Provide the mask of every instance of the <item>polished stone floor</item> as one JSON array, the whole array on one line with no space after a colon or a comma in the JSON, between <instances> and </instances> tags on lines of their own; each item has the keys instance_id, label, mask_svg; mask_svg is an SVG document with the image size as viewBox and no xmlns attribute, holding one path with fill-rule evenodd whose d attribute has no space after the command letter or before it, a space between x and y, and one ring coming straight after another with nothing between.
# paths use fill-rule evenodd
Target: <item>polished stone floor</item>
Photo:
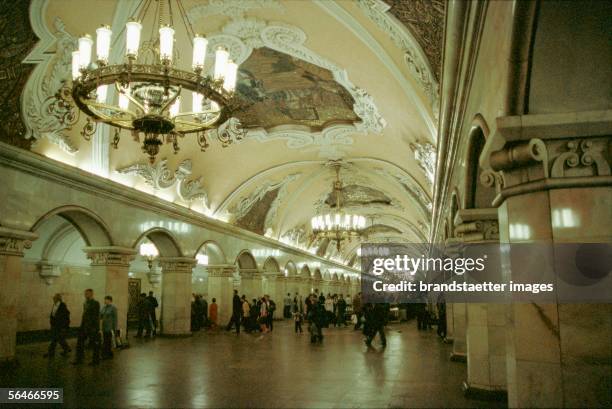
<instances>
[{"instance_id":1,"label":"polished stone floor","mask_svg":"<svg viewBox=\"0 0 612 409\"><path fill-rule=\"evenodd\" d=\"M82 366L74 367L68 363L73 359L59 356L49 362L42 357L46 344L31 344L18 347L19 368L0 374L0 387L64 387L65 406L72 407L284 407L288 408L365 407L372 408L395 407L504 407L499 403L466 400L462 395L460 385L465 378L466 364L448 361L451 347L440 342L434 332L417 332L414 323L391 325L388 329L388 346L384 351L378 344L368 350L363 343L361 334L348 328L326 330L324 344L311 346L307 334L295 335L288 322L276 325L273 333L264 336L221 332L197 333L194 337L180 339L132 340L131 348L118 352L113 361L103 361L99 367Z\"/></svg>"}]
</instances>

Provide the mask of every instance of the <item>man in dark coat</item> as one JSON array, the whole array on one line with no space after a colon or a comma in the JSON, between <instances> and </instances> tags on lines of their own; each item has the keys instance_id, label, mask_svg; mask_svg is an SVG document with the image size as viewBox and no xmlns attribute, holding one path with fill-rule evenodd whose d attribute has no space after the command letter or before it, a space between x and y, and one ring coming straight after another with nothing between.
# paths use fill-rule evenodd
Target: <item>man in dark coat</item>
<instances>
[{"instance_id":1,"label":"man in dark coat","mask_svg":"<svg viewBox=\"0 0 612 409\"><path fill-rule=\"evenodd\" d=\"M240 331L242 312L242 303L238 294L238 290L234 290L232 305L232 315L230 320L225 330L230 331L233 325L237 326L236 327L236 333L239 335Z\"/></svg>"},{"instance_id":2,"label":"man in dark coat","mask_svg":"<svg viewBox=\"0 0 612 409\"><path fill-rule=\"evenodd\" d=\"M369 348L373 340L377 333L379 333L381 341L383 347L386 347L386 338L384 328L388 321L389 305L379 303L373 304L369 303L365 305L364 312L365 317L364 334L366 337L365 343Z\"/></svg>"},{"instance_id":3,"label":"man in dark coat","mask_svg":"<svg viewBox=\"0 0 612 409\"><path fill-rule=\"evenodd\" d=\"M51 340L48 351L43 357L53 357L55 353L56 344L59 343L63 350L62 355L64 356L68 354L71 350L65 340L70 322L70 313L60 294L55 294L53 297L53 307L50 316Z\"/></svg>"},{"instance_id":4,"label":"man in dark coat","mask_svg":"<svg viewBox=\"0 0 612 409\"><path fill-rule=\"evenodd\" d=\"M154 295L153 291L149 291L149 294L147 298L151 307L151 309L150 318L153 329L153 336L156 336L157 330L156 307L157 309L159 305L157 300Z\"/></svg>"},{"instance_id":5,"label":"man in dark coat","mask_svg":"<svg viewBox=\"0 0 612 409\"><path fill-rule=\"evenodd\" d=\"M93 356L90 365L98 365L100 358L100 303L94 299L94 294L92 289L88 289L84 291L85 298L85 302L83 306L83 311L81 323L78 336L77 344L76 361L72 364L79 364L83 362L85 345L87 339L93 347Z\"/></svg>"},{"instance_id":6,"label":"man in dark coat","mask_svg":"<svg viewBox=\"0 0 612 409\"><path fill-rule=\"evenodd\" d=\"M136 337L142 337L143 329L146 331L146 337L151 337L151 313L152 307L145 293L141 293L139 301L137 305L138 325L138 329Z\"/></svg>"}]
</instances>

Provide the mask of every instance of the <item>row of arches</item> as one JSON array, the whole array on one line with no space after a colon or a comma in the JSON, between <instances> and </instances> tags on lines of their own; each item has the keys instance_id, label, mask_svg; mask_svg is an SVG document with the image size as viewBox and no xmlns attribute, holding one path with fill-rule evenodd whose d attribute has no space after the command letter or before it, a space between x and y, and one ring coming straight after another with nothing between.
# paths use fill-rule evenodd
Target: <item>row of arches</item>
<instances>
[{"instance_id":1,"label":"row of arches","mask_svg":"<svg viewBox=\"0 0 612 409\"><path fill-rule=\"evenodd\" d=\"M138 252L140 245L144 242L151 242L157 250L160 257L168 258L177 257L191 257L206 261L206 264L215 266L236 265L240 271L257 271L269 273L279 273L288 276L314 277L316 279L324 279L333 280L345 275L327 272L323 273L318 267L311 269L307 263L297 263L292 260L288 260L283 264L273 256L267 256L260 264L249 249L243 249L234 257L229 256L219 243L213 240L206 240L198 246L195 254L187 254L181 247L174 233L163 227L151 227L132 241L131 248ZM71 205L61 207L51 210L34 223L30 231L41 236L39 248L34 250L32 258L47 259L51 254L54 243L58 243L68 233L78 233L85 247L110 247L115 246L116 242L110 233L110 229L104 220L91 210L80 206Z\"/></svg>"}]
</instances>

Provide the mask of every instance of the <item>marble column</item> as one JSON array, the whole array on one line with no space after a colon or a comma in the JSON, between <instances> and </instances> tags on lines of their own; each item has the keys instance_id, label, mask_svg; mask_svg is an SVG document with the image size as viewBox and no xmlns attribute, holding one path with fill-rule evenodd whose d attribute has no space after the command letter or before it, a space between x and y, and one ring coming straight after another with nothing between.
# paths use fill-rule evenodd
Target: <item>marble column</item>
<instances>
[{"instance_id":1,"label":"marble column","mask_svg":"<svg viewBox=\"0 0 612 409\"><path fill-rule=\"evenodd\" d=\"M250 300L254 298L259 298L263 296L262 274L258 270L254 269L240 269L240 275L241 281L239 293L240 296L245 295Z\"/></svg>"},{"instance_id":2,"label":"marble column","mask_svg":"<svg viewBox=\"0 0 612 409\"><path fill-rule=\"evenodd\" d=\"M450 314L451 319L447 321L447 325L451 325L450 337L446 339L452 339L453 348L450 357L451 361L462 362L467 362L467 356L466 330L467 318L467 304L455 302L456 303L449 303L450 308L447 307L447 318ZM446 241L445 245L446 253L451 257L456 257L460 256L459 251L461 240L456 238L451 238Z\"/></svg>"},{"instance_id":3,"label":"marble column","mask_svg":"<svg viewBox=\"0 0 612 409\"><path fill-rule=\"evenodd\" d=\"M95 295L102 306L104 297L108 295L112 296L114 305L116 306L118 313L118 326L122 334L126 334L127 321L129 304L128 283L130 262L135 258L136 251L131 248L110 246L106 247L87 247L83 249L87 256L91 261L91 273L105 277L105 293Z\"/></svg>"},{"instance_id":4,"label":"marble column","mask_svg":"<svg viewBox=\"0 0 612 409\"><path fill-rule=\"evenodd\" d=\"M612 178L610 174L610 136L612 132L612 111L603 111L532 115L497 118L498 131L509 145L490 155L491 178L498 186L499 194L494 203L498 208L501 243L545 243L552 245L571 243L612 243ZM530 257L531 269L552 274L556 290L547 302L514 303L508 306L507 355L508 402L510 407L601 407L610 406L612 386L612 349L609 344L612 334L612 304L565 303L559 288L568 284L563 280L563 272L578 262L574 254L568 257L551 249L542 249L536 257ZM520 272L511 267L525 262L525 257L514 252L503 252L502 257L502 272L510 279ZM598 281L611 280L609 272ZM596 287L590 283L590 294ZM580 289L574 286L574 293Z\"/></svg>"},{"instance_id":5,"label":"marble column","mask_svg":"<svg viewBox=\"0 0 612 409\"><path fill-rule=\"evenodd\" d=\"M162 271L162 307L160 324L162 335L173 336L185 336L191 334L191 310L192 288L192 269L196 264L196 260L192 258L182 257L174 257L172 258L160 258L159 261Z\"/></svg>"},{"instance_id":6,"label":"marble column","mask_svg":"<svg viewBox=\"0 0 612 409\"><path fill-rule=\"evenodd\" d=\"M17 312L18 298L20 291L23 251L31 246L31 241L36 239L37 235L28 231L15 230L4 227L0 227L0 346L0 367L13 365L15 360L17 322Z\"/></svg>"},{"instance_id":7,"label":"marble column","mask_svg":"<svg viewBox=\"0 0 612 409\"><path fill-rule=\"evenodd\" d=\"M208 300L209 306L212 301L212 298L216 298L216 302L218 306L218 325L226 325L231 316L232 310L232 301L234 285L234 275L236 267L232 265L210 265L206 267L208 274Z\"/></svg>"},{"instance_id":8,"label":"marble column","mask_svg":"<svg viewBox=\"0 0 612 409\"><path fill-rule=\"evenodd\" d=\"M504 399L506 392L505 319L505 308L504 304L473 303L467 303L466 331L467 379L463 385L466 396L483 399ZM481 209L462 209L457 212L455 232L456 238L463 243L475 245L499 243L499 230L496 208L485 208Z\"/></svg>"}]
</instances>

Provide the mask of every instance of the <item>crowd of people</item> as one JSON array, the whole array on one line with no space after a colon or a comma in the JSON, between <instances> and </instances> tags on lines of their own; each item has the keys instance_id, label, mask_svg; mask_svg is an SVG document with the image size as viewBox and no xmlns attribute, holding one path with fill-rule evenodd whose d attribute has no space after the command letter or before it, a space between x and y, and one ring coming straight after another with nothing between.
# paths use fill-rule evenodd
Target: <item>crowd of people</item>
<instances>
[{"instance_id":1,"label":"crowd of people","mask_svg":"<svg viewBox=\"0 0 612 409\"><path fill-rule=\"evenodd\" d=\"M297 291L292 297L289 292L283 301L283 319L293 319L295 334L303 333L302 323L307 323L311 343L323 343L323 328L346 326L351 322L355 330L359 330L362 326L366 345L370 346L375 336L379 334L382 345L387 346L384 328L387 323L389 312L388 304L362 304L361 292L353 298L339 294L330 294L326 296L317 290L303 298ZM96 300L92 288L84 291L85 298L80 326L78 330L75 365L83 363L85 355L86 343L91 347L92 353L91 365L97 365L101 359L113 359L113 347L121 347L123 343L118 325L118 312L111 295L105 296L103 306ZM275 314L277 306L268 294L249 300L246 295L239 296L238 290L234 290L232 300L232 313L229 321L225 327L226 332L234 329L239 335L241 328L248 333L258 332L265 334L273 331ZM57 344L61 346L63 356L68 355L72 351L66 341L70 326L70 312L60 293L54 294L50 321L50 343L45 357L54 358ZM154 338L157 334L158 325L156 309L160 306L152 291L147 294L141 293L135 310L138 320L136 338ZM195 332L204 329L218 329L218 306L214 297L209 304L202 294L193 294L191 306L191 331Z\"/></svg>"}]
</instances>

